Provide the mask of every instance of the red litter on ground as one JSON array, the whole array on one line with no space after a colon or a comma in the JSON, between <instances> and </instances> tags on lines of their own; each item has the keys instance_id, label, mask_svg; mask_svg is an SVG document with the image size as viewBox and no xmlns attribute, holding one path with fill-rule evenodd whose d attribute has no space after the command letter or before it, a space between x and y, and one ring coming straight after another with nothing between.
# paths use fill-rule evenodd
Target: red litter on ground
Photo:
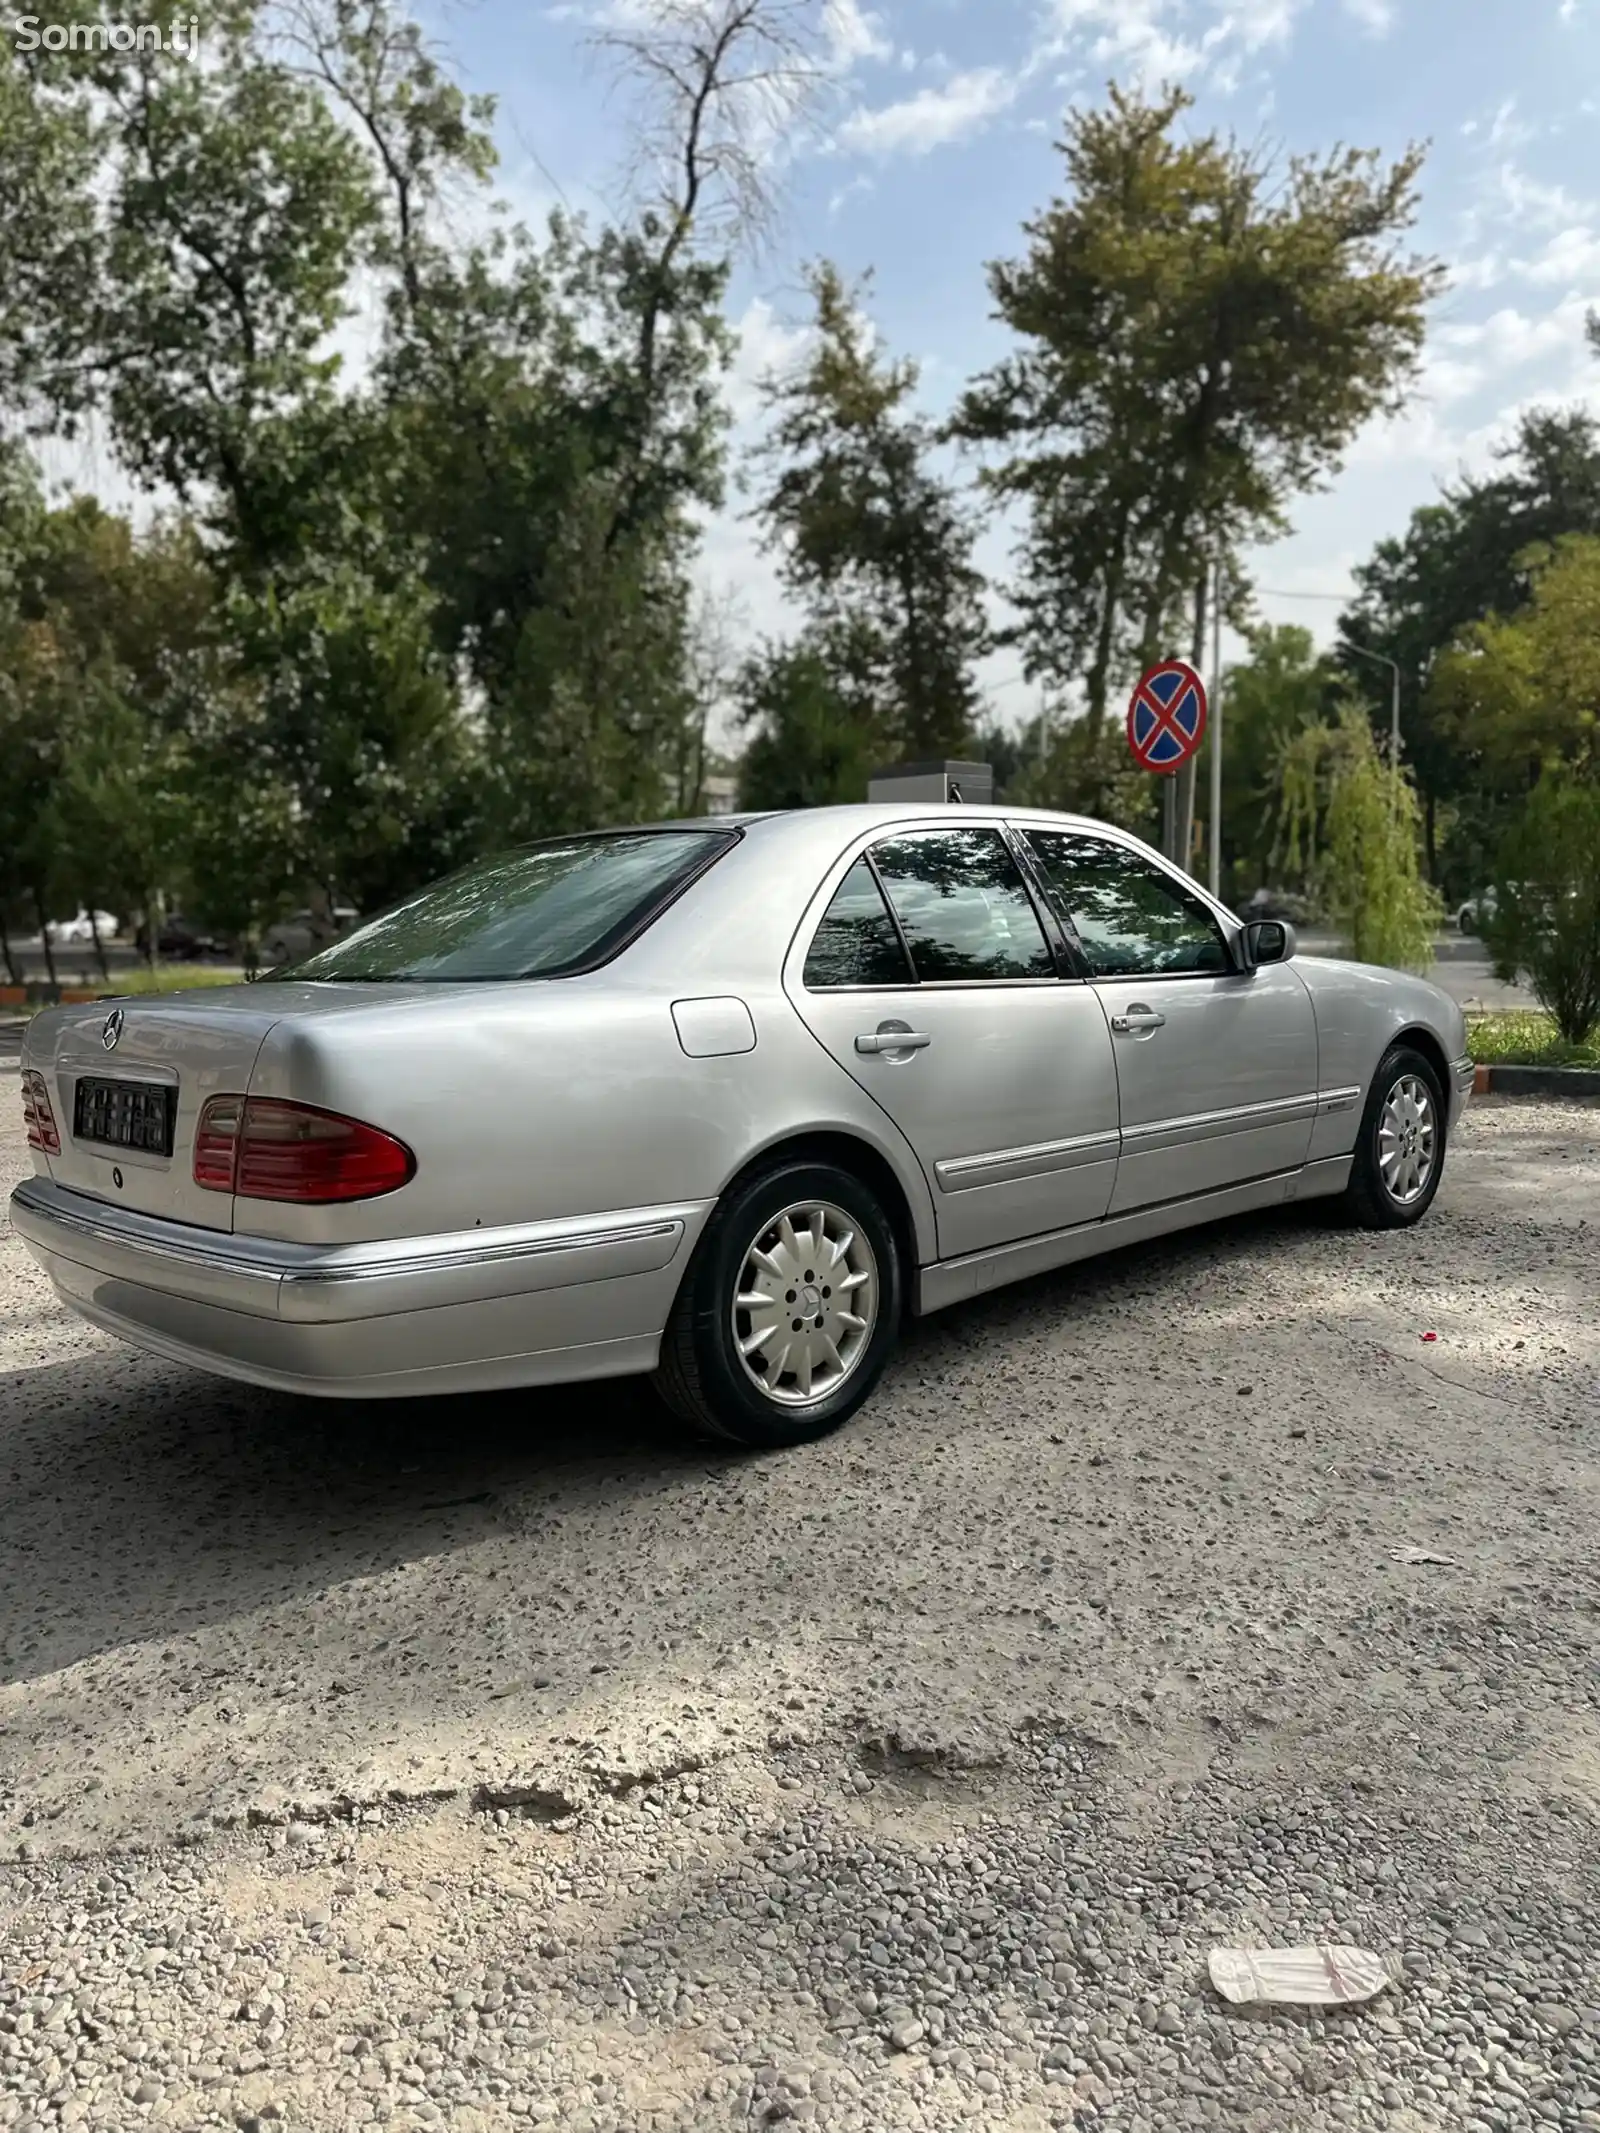
<instances>
[{"instance_id":1,"label":"red litter on ground","mask_svg":"<svg viewBox=\"0 0 1600 2133\"><path fill-rule=\"evenodd\" d=\"M1422 1332L1421 1339L1424 1343L1436 1343L1439 1337L1437 1332L1432 1331Z\"/></svg>"}]
</instances>

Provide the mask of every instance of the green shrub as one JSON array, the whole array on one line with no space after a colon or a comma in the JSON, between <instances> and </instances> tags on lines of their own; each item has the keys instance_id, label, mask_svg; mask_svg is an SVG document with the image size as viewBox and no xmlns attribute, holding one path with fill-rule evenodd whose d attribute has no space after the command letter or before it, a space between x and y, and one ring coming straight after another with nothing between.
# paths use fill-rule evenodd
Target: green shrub
<instances>
[{"instance_id":1,"label":"green shrub","mask_svg":"<svg viewBox=\"0 0 1600 2133\"><path fill-rule=\"evenodd\" d=\"M1600 1024L1600 782L1579 779L1564 771L1547 771L1531 796L1524 815L1502 844L1496 889L1496 911L1485 923L1485 937L1497 968L1523 976L1568 1045L1583 1046Z\"/></svg>"}]
</instances>

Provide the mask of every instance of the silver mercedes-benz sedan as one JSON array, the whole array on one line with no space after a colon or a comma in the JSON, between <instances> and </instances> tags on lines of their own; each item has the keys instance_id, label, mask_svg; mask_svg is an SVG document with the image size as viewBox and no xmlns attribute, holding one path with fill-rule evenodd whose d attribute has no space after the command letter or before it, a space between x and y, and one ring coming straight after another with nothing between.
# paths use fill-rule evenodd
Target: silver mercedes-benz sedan
<instances>
[{"instance_id":1,"label":"silver mercedes-benz sedan","mask_svg":"<svg viewBox=\"0 0 1600 2133\"><path fill-rule=\"evenodd\" d=\"M1291 927L1240 921L1134 838L1094 821L1009 808L848 806L599 832L534 844L476 863L257 984L43 1012L26 1032L21 1086L35 1173L12 1194L12 1221L67 1303L96 1325L164 1356L253 1382L314 1394L392 1396L652 1373L670 1406L700 1428L747 1446L791 1445L834 1429L870 1395L904 1321L1019 1278L1218 1216L1337 1194L1361 1224L1403 1229L1428 1210L1472 1075L1460 1009L1429 982L1388 970L1296 956Z\"/></svg>"}]
</instances>

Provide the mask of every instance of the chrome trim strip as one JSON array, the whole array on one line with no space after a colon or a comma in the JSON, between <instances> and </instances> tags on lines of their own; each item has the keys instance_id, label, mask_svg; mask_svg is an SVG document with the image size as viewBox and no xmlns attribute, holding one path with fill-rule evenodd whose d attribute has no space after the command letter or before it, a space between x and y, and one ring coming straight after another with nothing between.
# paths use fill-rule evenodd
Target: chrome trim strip
<instances>
[{"instance_id":1,"label":"chrome trim strip","mask_svg":"<svg viewBox=\"0 0 1600 2133\"><path fill-rule=\"evenodd\" d=\"M957 1191L1017 1177L1053 1172L1115 1157L1122 1139L1119 1131L1111 1130L1077 1137L946 1160L935 1164L935 1173L942 1190Z\"/></svg>"},{"instance_id":2,"label":"chrome trim strip","mask_svg":"<svg viewBox=\"0 0 1600 2133\"><path fill-rule=\"evenodd\" d=\"M661 1238L678 1239L684 1229L683 1219L675 1218L656 1222L634 1223L545 1235L530 1235L494 1243L471 1244L404 1257L375 1260L351 1259L349 1263L284 1269L281 1279L286 1287L321 1286L475 1267L523 1258L534 1258L560 1252L591 1250L612 1245ZM554 1231L555 1225L539 1225Z\"/></svg>"},{"instance_id":3,"label":"chrome trim strip","mask_svg":"<svg viewBox=\"0 0 1600 2133\"><path fill-rule=\"evenodd\" d=\"M1470 1092L1474 1084L1476 1071L1476 1062L1470 1054L1461 1056L1451 1062L1450 1068L1451 1074L1459 1089Z\"/></svg>"},{"instance_id":4,"label":"chrome trim strip","mask_svg":"<svg viewBox=\"0 0 1600 2133\"><path fill-rule=\"evenodd\" d=\"M121 1213L101 1217L62 1203L71 1190L33 1177L18 1184L10 1197L13 1222L19 1209L40 1223L68 1234L167 1264L201 1267L206 1270L260 1281L264 1286L275 1288L284 1268L265 1256L236 1248L229 1231L205 1232L194 1226L160 1222L160 1218ZM19 1222L15 1225L26 1238L30 1232ZM175 1235L158 1234L155 1224Z\"/></svg>"},{"instance_id":5,"label":"chrome trim strip","mask_svg":"<svg viewBox=\"0 0 1600 2133\"><path fill-rule=\"evenodd\" d=\"M91 1204L66 1188L36 1177L22 1180L12 1193L12 1207L42 1225L159 1263L198 1268L260 1283L263 1288L333 1284L438 1272L648 1240L680 1237L698 1207L621 1211L614 1215L553 1219L518 1226L354 1245L313 1245L273 1239L248 1240L129 1211L90 1212Z\"/></svg>"},{"instance_id":6,"label":"chrome trim strip","mask_svg":"<svg viewBox=\"0 0 1600 2133\"><path fill-rule=\"evenodd\" d=\"M1362 1091L1359 1085L1321 1091L1318 1099L1319 1115L1329 1115L1354 1108L1361 1098Z\"/></svg>"},{"instance_id":7,"label":"chrome trim strip","mask_svg":"<svg viewBox=\"0 0 1600 2133\"><path fill-rule=\"evenodd\" d=\"M1265 1126L1291 1123L1314 1117L1320 1100L1315 1092L1298 1096L1200 1114L1180 1116L1123 1129L1122 1137L1124 1153L1146 1153L1163 1146L1180 1145L1188 1141L1252 1130Z\"/></svg>"}]
</instances>

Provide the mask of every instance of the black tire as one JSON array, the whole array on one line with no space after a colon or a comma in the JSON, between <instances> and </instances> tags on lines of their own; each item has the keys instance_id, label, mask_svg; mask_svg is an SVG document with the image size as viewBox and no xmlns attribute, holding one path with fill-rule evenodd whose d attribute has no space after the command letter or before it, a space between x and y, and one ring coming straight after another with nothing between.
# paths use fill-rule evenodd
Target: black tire
<instances>
[{"instance_id":1,"label":"black tire","mask_svg":"<svg viewBox=\"0 0 1600 2133\"><path fill-rule=\"evenodd\" d=\"M875 1193L853 1174L824 1161L783 1161L736 1184L717 1208L697 1247L664 1335L655 1386L669 1408L700 1433L750 1449L779 1449L816 1441L838 1428L867 1401L894 1351L902 1312L903 1276L893 1227ZM871 1258L875 1313L834 1389L802 1402L797 1380L780 1398L753 1381L735 1338L735 1301L750 1254L783 1213L814 1201L842 1213L855 1228L857 1256L864 1244ZM821 1306L818 1281L818 1307L838 1313L843 1299Z\"/></svg>"},{"instance_id":2,"label":"black tire","mask_svg":"<svg viewBox=\"0 0 1600 2133\"><path fill-rule=\"evenodd\" d=\"M1437 1070L1422 1053L1403 1043L1391 1047L1380 1062L1366 1099L1351 1177L1342 1201L1348 1213L1359 1225L1376 1230L1412 1227L1427 1213L1438 1190L1445 1164L1448 1124L1447 1104ZM1394 1190L1384 1176L1380 1138L1382 1122L1391 1097L1408 1079L1421 1083L1431 1099L1433 1122L1432 1162L1423 1186L1409 1198Z\"/></svg>"}]
</instances>

